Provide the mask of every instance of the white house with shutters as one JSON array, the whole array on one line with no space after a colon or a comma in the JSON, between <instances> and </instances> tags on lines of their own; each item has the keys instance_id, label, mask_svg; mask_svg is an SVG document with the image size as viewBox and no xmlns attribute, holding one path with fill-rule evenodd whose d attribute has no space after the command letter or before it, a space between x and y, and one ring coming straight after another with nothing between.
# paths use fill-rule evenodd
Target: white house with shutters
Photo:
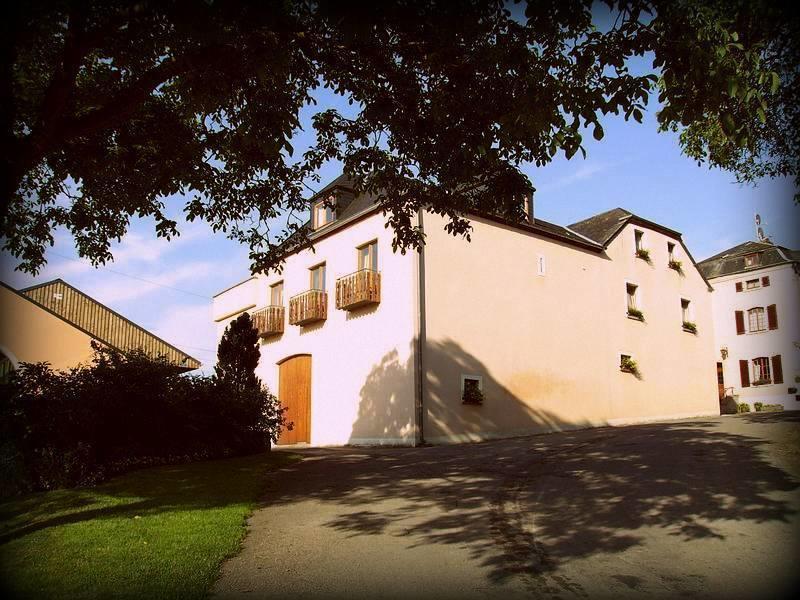
<instances>
[{"instance_id":1,"label":"white house with shutters","mask_svg":"<svg viewBox=\"0 0 800 600\"><path fill-rule=\"evenodd\" d=\"M715 338L718 355L718 373L720 392L734 396L738 402L780 404L786 409L800 409L800 269L800 252L766 242L748 241L700 262L698 266L714 288L712 296Z\"/></svg>"}]
</instances>

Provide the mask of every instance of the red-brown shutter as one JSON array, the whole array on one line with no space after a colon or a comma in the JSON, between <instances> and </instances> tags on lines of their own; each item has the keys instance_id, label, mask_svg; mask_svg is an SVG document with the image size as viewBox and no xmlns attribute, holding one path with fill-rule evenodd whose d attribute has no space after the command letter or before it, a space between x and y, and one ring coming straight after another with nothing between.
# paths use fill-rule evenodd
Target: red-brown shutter
<instances>
[{"instance_id":1,"label":"red-brown shutter","mask_svg":"<svg viewBox=\"0 0 800 600\"><path fill-rule=\"evenodd\" d=\"M740 360L739 362L741 382L741 387L750 387L749 370L749 365L747 360Z\"/></svg>"},{"instance_id":2,"label":"red-brown shutter","mask_svg":"<svg viewBox=\"0 0 800 600\"><path fill-rule=\"evenodd\" d=\"M736 290L736 292L741 292L743 291L743 287L742 282L736 282L735 286Z\"/></svg>"},{"instance_id":3,"label":"red-brown shutter","mask_svg":"<svg viewBox=\"0 0 800 600\"><path fill-rule=\"evenodd\" d=\"M772 357L772 362L773 384L783 384L783 378L781 358L780 355L776 355Z\"/></svg>"},{"instance_id":4,"label":"red-brown shutter","mask_svg":"<svg viewBox=\"0 0 800 600\"><path fill-rule=\"evenodd\" d=\"M776 306L777 305L773 304L767 307L768 326L770 330L774 330L778 328L778 322Z\"/></svg>"},{"instance_id":5,"label":"red-brown shutter","mask_svg":"<svg viewBox=\"0 0 800 600\"><path fill-rule=\"evenodd\" d=\"M735 311L736 329L738 335L745 334L744 317L743 311Z\"/></svg>"},{"instance_id":6,"label":"red-brown shutter","mask_svg":"<svg viewBox=\"0 0 800 600\"><path fill-rule=\"evenodd\" d=\"M763 287L767 287L770 286L770 280L769 276L766 276L762 277L762 285Z\"/></svg>"}]
</instances>

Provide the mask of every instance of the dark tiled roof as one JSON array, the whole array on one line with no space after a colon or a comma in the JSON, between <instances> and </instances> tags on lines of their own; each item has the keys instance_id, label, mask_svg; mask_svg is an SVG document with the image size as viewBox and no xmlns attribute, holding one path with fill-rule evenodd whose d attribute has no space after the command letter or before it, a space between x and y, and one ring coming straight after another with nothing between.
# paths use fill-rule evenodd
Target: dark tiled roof
<instances>
[{"instance_id":1,"label":"dark tiled roof","mask_svg":"<svg viewBox=\"0 0 800 600\"><path fill-rule=\"evenodd\" d=\"M708 258L698 263L698 267L706 278L713 278L745 272L776 265L800 261L800 252L784 247L762 242L747 241ZM745 256L754 253L760 253L761 259L757 266L745 267Z\"/></svg>"},{"instance_id":2,"label":"dark tiled roof","mask_svg":"<svg viewBox=\"0 0 800 600\"><path fill-rule=\"evenodd\" d=\"M574 231L591 239L604 246L610 241L627 222L634 215L628 211L621 208L615 208L569 225L569 229Z\"/></svg>"}]
</instances>

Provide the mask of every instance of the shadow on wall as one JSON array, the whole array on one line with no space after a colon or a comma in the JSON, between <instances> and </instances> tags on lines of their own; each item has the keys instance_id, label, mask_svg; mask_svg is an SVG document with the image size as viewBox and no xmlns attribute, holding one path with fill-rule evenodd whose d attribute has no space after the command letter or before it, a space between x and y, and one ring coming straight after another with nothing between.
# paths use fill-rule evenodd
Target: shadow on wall
<instances>
[{"instance_id":1,"label":"shadow on wall","mask_svg":"<svg viewBox=\"0 0 800 600\"><path fill-rule=\"evenodd\" d=\"M566 421L547 411L531 407L513 393L510 389L494 378L483 363L451 339L441 342L428 342L425 355L428 377L425 386L425 409L428 415L425 426L425 439L448 438L464 441L487 435L497 437L519 435L527 433L576 429L591 426L588 421ZM398 351L394 350L385 355L369 374L361 390L357 418L353 425L349 441L354 444L363 443L367 440L384 440L388 443L414 443L414 390L415 380L413 352L406 362L401 362ZM484 405L464 405L460 400L461 373L483 376ZM540 381L538 387L546 392L566 383L548 377L546 382ZM535 374L528 373L528 378L536 378Z\"/></svg>"}]
</instances>

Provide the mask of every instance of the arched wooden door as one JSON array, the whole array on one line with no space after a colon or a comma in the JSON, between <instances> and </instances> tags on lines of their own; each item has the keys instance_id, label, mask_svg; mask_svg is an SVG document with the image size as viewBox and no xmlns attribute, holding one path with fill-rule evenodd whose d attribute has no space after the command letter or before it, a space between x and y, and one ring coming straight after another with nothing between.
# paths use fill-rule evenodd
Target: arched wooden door
<instances>
[{"instance_id":1,"label":"arched wooden door","mask_svg":"<svg viewBox=\"0 0 800 600\"><path fill-rule=\"evenodd\" d=\"M311 355L299 355L287 359L279 364L279 399L283 407L287 408L285 415L287 422L294 423L291 431L284 429L277 443L280 445L310 442L310 407L311 385Z\"/></svg>"}]
</instances>

